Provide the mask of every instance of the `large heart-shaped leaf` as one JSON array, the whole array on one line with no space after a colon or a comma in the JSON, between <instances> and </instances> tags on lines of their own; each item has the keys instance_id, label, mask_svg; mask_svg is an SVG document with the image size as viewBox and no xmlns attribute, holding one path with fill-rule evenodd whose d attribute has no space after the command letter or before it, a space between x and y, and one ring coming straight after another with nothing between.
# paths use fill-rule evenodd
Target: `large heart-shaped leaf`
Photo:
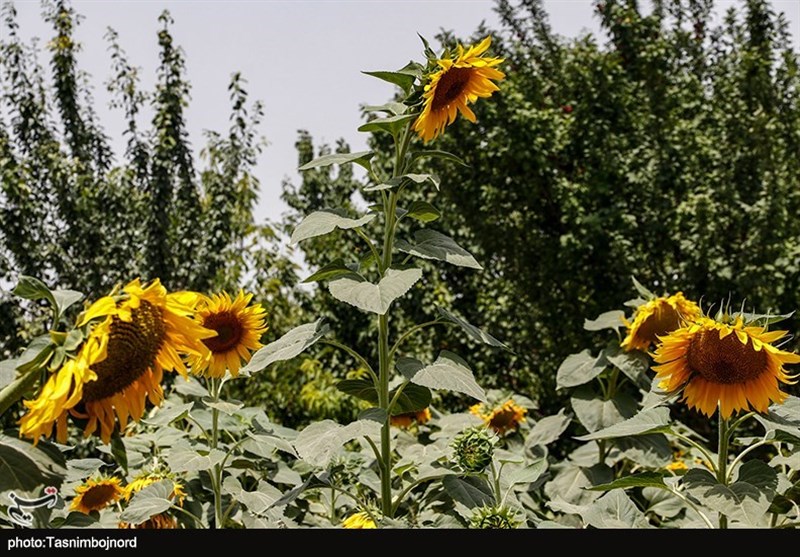
<instances>
[{"instance_id":1,"label":"large heart-shaped leaf","mask_svg":"<svg viewBox=\"0 0 800 557\"><path fill-rule=\"evenodd\" d=\"M386 314L392 302L406 293L421 277L423 272L419 269L413 268L404 270L388 269L385 275L378 284L374 284L360 277L344 277L330 281L328 287L330 292L335 298L365 311L382 315Z\"/></svg>"}]
</instances>

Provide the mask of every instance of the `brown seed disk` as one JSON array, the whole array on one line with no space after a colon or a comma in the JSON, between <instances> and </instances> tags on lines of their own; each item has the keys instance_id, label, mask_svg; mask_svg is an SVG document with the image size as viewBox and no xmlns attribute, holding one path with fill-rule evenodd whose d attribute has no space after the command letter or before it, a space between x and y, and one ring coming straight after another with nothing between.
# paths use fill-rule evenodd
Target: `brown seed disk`
<instances>
[{"instance_id":1,"label":"brown seed disk","mask_svg":"<svg viewBox=\"0 0 800 557\"><path fill-rule=\"evenodd\" d=\"M689 368L710 382L721 384L729 384L744 383L758 377L767 370L767 355L765 350L755 351L750 338L745 345L733 333L720 340L718 330L704 331L696 333L691 342L687 354Z\"/></svg>"},{"instance_id":2,"label":"brown seed disk","mask_svg":"<svg viewBox=\"0 0 800 557\"><path fill-rule=\"evenodd\" d=\"M431 105L432 110L436 111L446 107L460 96L469 82L471 74L474 70L470 68L449 68L440 78L437 84L435 93Z\"/></svg>"},{"instance_id":3,"label":"brown seed disk","mask_svg":"<svg viewBox=\"0 0 800 557\"><path fill-rule=\"evenodd\" d=\"M217 332L217 336L203 340L204 344L214 353L223 353L235 348L239 343L243 335L243 326L237 315L230 311L226 311L210 315L204 319L203 326Z\"/></svg>"}]
</instances>

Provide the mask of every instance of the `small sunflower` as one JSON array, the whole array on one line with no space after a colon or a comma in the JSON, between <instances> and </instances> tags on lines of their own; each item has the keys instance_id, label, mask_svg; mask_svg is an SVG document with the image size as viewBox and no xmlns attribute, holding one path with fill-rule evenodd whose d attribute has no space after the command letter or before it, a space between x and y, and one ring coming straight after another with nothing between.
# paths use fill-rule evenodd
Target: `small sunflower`
<instances>
[{"instance_id":1,"label":"small sunflower","mask_svg":"<svg viewBox=\"0 0 800 557\"><path fill-rule=\"evenodd\" d=\"M368 513L362 511L354 514L345 519L342 523L342 527L346 529L376 529L377 527L374 521Z\"/></svg>"},{"instance_id":2,"label":"small sunflower","mask_svg":"<svg viewBox=\"0 0 800 557\"><path fill-rule=\"evenodd\" d=\"M771 344L785 338L787 331L767 332L765 328L745 325L741 316L732 324L723 323L707 317L701 317L661 338L661 343L654 353L656 377L662 380L659 385L662 390L672 393L683 389L683 398L689 406L711 417L719 406L721 418L729 418L735 411L753 409L759 412L766 412L771 402L781 403L789 396L780 390L779 383L793 383L794 377L785 372L784 365L800 363L800 355L781 350Z\"/></svg>"},{"instance_id":3,"label":"small sunflower","mask_svg":"<svg viewBox=\"0 0 800 557\"><path fill-rule=\"evenodd\" d=\"M457 55L454 60L448 56L435 61L440 69L429 76L423 92L424 103L422 112L415 122L413 130L427 143L442 133L446 126L454 122L459 111L471 122L476 123L476 116L468 106L479 98L489 97L500 88L491 80L502 80L506 74L494 68L504 61L500 58L490 58L480 56L490 47L492 37L486 37L483 41L465 50L461 44L457 45Z\"/></svg>"},{"instance_id":4,"label":"small sunflower","mask_svg":"<svg viewBox=\"0 0 800 557\"><path fill-rule=\"evenodd\" d=\"M217 336L203 340L208 350L201 354L194 355L189 358L193 373L206 375L217 378L223 377L227 368L235 378L238 374L242 363L250 360L251 352L261 348L260 338L267 329L265 318L266 312L260 304L249 305L254 295L240 292L233 300L229 294L224 292L202 300L198 307L196 318L202 326L217 332Z\"/></svg>"},{"instance_id":5,"label":"small sunflower","mask_svg":"<svg viewBox=\"0 0 800 557\"><path fill-rule=\"evenodd\" d=\"M140 475L123 488L123 498L127 503L133 495L150 485L164 479L170 479L173 483L173 490L170 495L170 499L174 499L179 506L183 506L183 502L186 496L183 485L169 474L163 473L151 472ZM178 523L177 518L173 516L168 512L163 512L150 518L142 523L136 525L125 522L120 522L118 526L121 529L178 529Z\"/></svg>"},{"instance_id":6,"label":"small sunflower","mask_svg":"<svg viewBox=\"0 0 800 557\"><path fill-rule=\"evenodd\" d=\"M483 506L475 510L470 520L470 528L477 529L516 529L521 523L517 516L517 512L512 509L502 506Z\"/></svg>"},{"instance_id":7,"label":"small sunflower","mask_svg":"<svg viewBox=\"0 0 800 557\"><path fill-rule=\"evenodd\" d=\"M120 480L115 477L102 477L97 479L90 479L75 489L76 496L72 501L70 508L72 510L87 514L93 511L98 511L103 509L119 500L123 496L124 491L120 484Z\"/></svg>"},{"instance_id":8,"label":"small sunflower","mask_svg":"<svg viewBox=\"0 0 800 557\"><path fill-rule=\"evenodd\" d=\"M637 308L632 324L625 319L628 332L620 346L627 351L636 350L647 351L652 345L658 343L658 337L662 336L681 327L684 321L691 321L701 316L700 307L694 302L685 298L681 291L674 295L666 297L659 297L645 303Z\"/></svg>"},{"instance_id":9,"label":"small sunflower","mask_svg":"<svg viewBox=\"0 0 800 557\"><path fill-rule=\"evenodd\" d=\"M186 369L180 354L201 355L208 351L202 340L216 334L201 326L191 318L196 294L185 292L169 294L157 279L144 288L138 279L125 286L119 294L101 298L88 308L77 326L82 327L97 318L104 318L91 331L75 358L69 358L46 382L37 399L23 402L29 411L20 420L20 434L38 440L41 435L51 436L53 425L57 423L57 437L60 442L67 442L67 415L87 420L84 432L87 437L96 431L99 424L102 441L108 444L115 427L115 418L119 419L120 429L124 429L131 418L137 422L144 414L146 399L157 406L162 401L163 393L160 385L164 371L176 370L186 377Z\"/></svg>"},{"instance_id":10,"label":"small sunflower","mask_svg":"<svg viewBox=\"0 0 800 557\"><path fill-rule=\"evenodd\" d=\"M512 431L516 431L524 420L528 410L520 406L512 400L508 400L503 404L493 409L487 413L485 412L483 402L470 407L470 413L482 419L486 425L492 429L500 436Z\"/></svg>"},{"instance_id":11,"label":"small sunflower","mask_svg":"<svg viewBox=\"0 0 800 557\"><path fill-rule=\"evenodd\" d=\"M431 413L429 407L419 411L398 414L390 417L390 425L402 428L408 428L415 424L421 425L427 423L431 418Z\"/></svg>"},{"instance_id":12,"label":"small sunflower","mask_svg":"<svg viewBox=\"0 0 800 557\"><path fill-rule=\"evenodd\" d=\"M687 471L688 467L684 460L676 460L665 466L666 470L674 472L678 472Z\"/></svg>"}]
</instances>

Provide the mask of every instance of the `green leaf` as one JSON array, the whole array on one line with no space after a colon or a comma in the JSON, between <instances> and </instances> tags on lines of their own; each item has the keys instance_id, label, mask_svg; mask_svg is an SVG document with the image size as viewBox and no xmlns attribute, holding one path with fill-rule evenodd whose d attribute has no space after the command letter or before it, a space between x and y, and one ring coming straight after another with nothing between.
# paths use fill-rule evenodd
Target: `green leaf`
<instances>
[{"instance_id":1,"label":"green leaf","mask_svg":"<svg viewBox=\"0 0 800 557\"><path fill-rule=\"evenodd\" d=\"M244 402L234 400L228 401L223 401L221 400L215 401L210 397L205 397L201 400L207 407L215 409L227 415L235 415L237 411L244 407Z\"/></svg>"},{"instance_id":2,"label":"green leaf","mask_svg":"<svg viewBox=\"0 0 800 557\"><path fill-rule=\"evenodd\" d=\"M174 485L171 480L165 479L148 486L135 494L126 508L120 515L120 521L135 525L141 524L154 516L158 515L168 510L172 505L170 496L174 489Z\"/></svg>"},{"instance_id":3,"label":"green leaf","mask_svg":"<svg viewBox=\"0 0 800 557\"><path fill-rule=\"evenodd\" d=\"M473 269L482 270L482 267L469 252L460 247L452 238L430 229L423 229L415 232L415 245L402 240L396 240L396 246L399 251L423 258L444 261L454 265Z\"/></svg>"},{"instance_id":4,"label":"green leaf","mask_svg":"<svg viewBox=\"0 0 800 557\"><path fill-rule=\"evenodd\" d=\"M52 342L49 335L43 335L34 338L22 354L17 360L17 370L25 374L44 365L49 359L54 352L55 346Z\"/></svg>"},{"instance_id":5,"label":"green leaf","mask_svg":"<svg viewBox=\"0 0 800 557\"><path fill-rule=\"evenodd\" d=\"M621 477L609 483L599 485L587 488L596 491L607 491L617 489L627 489L637 487L648 487L669 490L670 488L665 484L662 474L654 472L642 472Z\"/></svg>"},{"instance_id":6,"label":"green leaf","mask_svg":"<svg viewBox=\"0 0 800 557\"><path fill-rule=\"evenodd\" d=\"M316 282L326 280L334 280L345 276L353 278L357 278L361 276L345 264L343 259L340 258L322 267L317 271L302 281L304 283Z\"/></svg>"},{"instance_id":7,"label":"green leaf","mask_svg":"<svg viewBox=\"0 0 800 557\"><path fill-rule=\"evenodd\" d=\"M32 300L46 299L55 307L57 307L57 303L50 289L40 280L30 276L21 275L17 284L12 293L15 295L25 299Z\"/></svg>"},{"instance_id":8,"label":"green leaf","mask_svg":"<svg viewBox=\"0 0 800 557\"><path fill-rule=\"evenodd\" d=\"M212 449L209 451L201 451L185 448L176 448L170 452L166 458L167 463L171 471L176 472L195 472L211 470L214 466L220 463L225 457L225 453L216 449Z\"/></svg>"},{"instance_id":9,"label":"green leaf","mask_svg":"<svg viewBox=\"0 0 800 557\"><path fill-rule=\"evenodd\" d=\"M340 301L347 303L365 311L383 315L387 312L392 302L406 293L422 276L422 270L415 268L402 270L389 269L377 285L370 282L360 277L358 279L347 277L329 281L328 288L333 297Z\"/></svg>"},{"instance_id":10,"label":"green leaf","mask_svg":"<svg viewBox=\"0 0 800 557\"><path fill-rule=\"evenodd\" d=\"M411 153L411 159L412 163L420 159L428 157L434 158L438 158L456 163L465 167L470 167L464 160L453 154L442 150L427 150L425 151L415 151Z\"/></svg>"},{"instance_id":11,"label":"green leaf","mask_svg":"<svg viewBox=\"0 0 800 557\"><path fill-rule=\"evenodd\" d=\"M430 405L432 398L432 393L428 388L414 384L406 384L395 405L392 411L392 415L405 414L403 413L416 412L425 409ZM390 391L388 399L392 400L397 390L397 388Z\"/></svg>"},{"instance_id":12,"label":"green leaf","mask_svg":"<svg viewBox=\"0 0 800 557\"><path fill-rule=\"evenodd\" d=\"M247 507L250 512L257 514L261 514L265 512L269 509L281 498L282 494L277 488L262 480L258 484L257 490L252 492L241 490L239 494L238 499Z\"/></svg>"},{"instance_id":13,"label":"green leaf","mask_svg":"<svg viewBox=\"0 0 800 557\"><path fill-rule=\"evenodd\" d=\"M158 408L154 416L142 420L144 423L155 426L166 426L175 421L185 418L193 408L194 403L190 402L183 404L175 404L168 406L162 406Z\"/></svg>"},{"instance_id":14,"label":"green leaf","mask_svg":"<svg viewBox=\"0 0 800 557\"><path fill-rule=\"evenodd\" d=\"M600 496L599 492L588 491L590 487L611 482L613 478L612 470L604 464L597 464L589 468L583 468L569 462L561 462L550 469L557 473L552 480L545 484L544 491L550 500L560 499L570 504L579 505L590 503Z\"/></svg>"},{"instance_id":15,"label":"green leaf","mask_svg":"<svg viewBox=\"0 0 800 557\"><path fill-rule=\"evenodd\" d=\"M635 415L637 410L636 401L629 395L625 393L617 393L612 400L603 400L589 385L584 385L576 390L570 400L572 408L581 424L591 433L611 426L621 422Z\"/></svg>"},{"instance_id":16,"label":"green leaf","mask_svg":"<svg viewBox=\"0 0 800 557\"><path fill-rule=\"evenodd\" d=\"M74 351L80 346L84 339L83 332L79 329L72 329L67 335L66 339L64 341L63 345L64 350L70 351Z\"/></svg>"},{"instance_id":17,"label":"green leaf","mask_svg":"<svg viewBox=\"0 0 800 557\"><path fill-rule=\"evenodd\" d=\"M298 168L298 170L303 171L315 168L329 166L335 164L339 165L349 163L356 163L363 167L369 171L371 167L370 159L375 155L372 151L362 151L364 152L346 153L337 153L325 155L311 161Z\"/></svg>"},{"instance_id":18,"label":"green leaf","mask_svg":"<svg viewBox=\"0 0 800 557\"><path fill-rule=\"evenodd\" d=\"M414 358L406 357L401 357L396 360L396 366L403 376L410 381L411 381L416 374L425 367L425 364Z\"/></svg>"},{"instance_id":19,"label":"green leaf","mask_svg":"<svg viewBox=\"0 0 800 557\"><path fill-rule=\"evenodd\" d=\"M587 435L576 437L577 440L585 441L623 437L656 432L662 429L669 425L669 408L658 407L643 411L624 421L601 430Z\"/></svg>"},{"instance_id":20,"label":"green leaf","mask_svg":"<svg viewBox=\"0 0 800 557\"><path fill-rule=\"evenodd\" d=\"M267 435L254 434L249 432L248 435L249 439L243 442L242 447L245 450L264 458L272 458L274 450L277 450L291 455L296 458L297 454L293 446L287 441L278 437Z\"/></svg>"},{"instance_id":21,"label":"green leaf","mask_svg":"<svg viewBox=\"0 0 800 557\"><path fill-rule=\"evenodd\" d=\"M571 421L571 416L565 415L565 410L563 407L556 415L548 416L539 420L532 428L525 441L525 447L540 446L545 446L557 440L567 428Z\"/></svg>"},{"instance_id":22,"label":"green leaf","mask_svg":"<svg viewBox=\"0 0 800 557\"><path fill-rule=\"evenodd\" d=\"M358 129L359 132L370 132L385 131L395 136L404 128L407 123L417 118L417 114L403 114L374 119L362 125Z\"/></svg>"},{"instance_id":23,"label":"green leaf","mask_svg":"<svg viewBox=\"0 0 800 557\"><path fill-rule=\"evenodd\" d=\"M719 483L715 477L706 470L696 469L689 470L683 477L685 488L706 506L725 515L733 522L738 522L751 527L767 525L766 513L775 495L778 480L776 472L763 462L752 460L742 465L737 480L727 486Z\"/></svg>"},{"instance_id":24,"label":"green leaf","mask_svg":"<svg viewBox=\"0 0 800 557\"><path fill-rule=\"evenodd\" d=\"M360 420L353 422L346 426L340 425L330 420L323 420L309 425L299 433L294 445L299 457L313 466L320 467L326 467L341 447L346 443L358 437L367 436L374 438L380 434L380 427L378 423L372 420Z\"/></svg>"},{"instance_id":25,"label":"green leaf","mask_svg":"<svg viewBox=\"0 0 800 557\"><path fill-rule=\"evenodd\" d=\"M335 383L338 390L347 394L374 404L376 404L378 400L378 393L372 381L368 379L359 378L361 379L346 379Z\"/></svg>"},{"instance_id":26,"label":"green leaf","mask_svg":"<svg viewBox=\"0 0 800 557\"><path fill-rule=\"evenodd\" d=\"M56 306L59 318L64 315L67 309L76 303L83 299L84 295L80 292L72 290L59 290L61 289L52 291L52 295Z\"/></svg>"},{"instance_id":27,"label":"green leaf","mask_svg":"<svg viewBox=\"0 0 800 557\"><path fill-rule=\"evenodd\" d=\"M86 458L84 459L75 459L67 461L67 468L68 470L66 479L71 481L82 480L94 474L102 467L106 466L105 462L96 458Z\"/></svg>"},{"instance_id":28,"label":"green leaf","mask_svg":"<svg viewBox=\"0 0 800 557\"><path fill-rule=\"evenodd\" d=\"M86 528L94 525L99 521L91 515L84 514L83 512L72 511L65 517L56 517L51 520L49 526L53 528Z\"/></svg>"},{"instance_id":29,"label":"green leaf","mask_svg":"<svg viewBox=\"0 0 800 557\"><path fill-rule=\"evenodd\" d=\"M435 221L441 217L441 212L428 202L420 201L416 201L411 204L406 215L406 216L424 223L427 223Z\"/></svg>"},{"instance_id":30,"label":"green leaf","mask_svg":"<svg viewBox=\"0 0 800 557\"><path fill-rule=\"evenodd\" d=\"M472 509L495 503L492 488L485 479L477 476L471 476L461 477L453 475L449 475L443 478L442 483L445 490L454 500L459 502Z\"/></svg>"},{"instance_id":31,"label":"green leaf","mask_svg":"<svg viewBox=\"0 0 800 557\"><path fill-rule=\"evenodd\" d=\"M37 446L11 435L0 434L0 493L12 490L34 491L39 489L43 486L60 486L67 473L66 463L64 457L56 447L46 441L40 440Z\"/></svg>"},{"instance_id":32,"label":"green leaf","mask_svg":"<svg viewBox=\"0 0 800 557\"><path fill-rule=\"evenodd\" d=\"M465 331L470 338L491 346L498 347L511 351L508 346L491 335L487 333L446 309L441 307L437 307L438 313L447 320L458 325L461 329Z\"/></svg>"},{"instance_id":33,"label":"green leaf","mask_svg":"<svg viewBox=\"0 0 800 557\"><path fill-rule=\"evenodd\" d=\"M603 313L593 320L584 319L584 330L593 331L597 331L605 329L609 329L616 330L624 326L623 317L624 319L624 312L618 310L614 310Z\"/></svg>"},{"instance_id":34,"label":"green leaf","mask_svg":"<svg viewBox=\"0 0 800 557\"><path fill-rule=\"evenodd\" d=\"M408 73L385 71L363 71L362 73L369 75L398 86L407 94L408 94L413 86L416 76Z\"/></svg>"},{"instance_id":35,"label":"green leaf","mask_svg":"<svg viewBox=\"0 0 800 557\"><path fill-rule=\"evenodd\" d=\"M372 105L364 106L362 110L365 112L383 112L394 115L404 114L407 111L408 107L402 103L392 102L388 102L382 105Z\"/></svg>"},{"instance_id":36,"label":"green leaf","mask_svg":"<svg viewBox=\"0 0 800 557\"><path fill-rule=\"evenodd\" d=\"M128 460L126 447L118 431L115 430L112 435L111 439L110 450L115 462L119 465L126 474L128 473Z\"/></svg>"},{"instance_id":37,"label":"green leaf","mask_svg":"<svg viewBox=\"0 0 800 557\"><path fill-rule=\"evenodd\" d=\"M174 390L180 394L186 396L205 397L211 395L208 391L198 380L193 377L189 377L184 380L176 377L174 384Z\"/></svg>"},{"instance_id":38,"label":"green leaf","mask_svg":"<svg viewBox=\"0 0 800 557\"><path fill-rule=\"evenodd\" d=\"M613 491L602 496L586 508L581 514L584 521L595 528L651 528L650 524L644 514L630 499L623 491Z\"/></svg>"},{"instance_id":39,"label":"green leaf","mask_svg":"<svg viewBox=\"0 0 800 557\"><path fill-rule=\"evenodd\" d=\"M315 237L325 235L337 229L350 229L361 227L370 222L377 216L376 213L368 213L359 218L355 219L348 217L345 211L341 209L325 209L311 213L306 216L297 226L294 230L290 239L290 245L294 245L304 240Z\"/></svg>"},{"instance_id":40,"label":"green leaf","mask_svg":"<svg viewBox=\"0 0 800 557\"><path fill-rule=\"evenodd\" d=\"M556 379L557 389L573 387L585 384L597 377L606 368L606 360L604 355L600 355L596 357L592 356L587 348L581 352L568 356L558 369Z\"/></svg>"},{"instance_id":41,"label":"green leaf","mask_svg":"<svg viewBox=\"0 0 800 557\"><path fill-rule=\"evenodd\" d=\"M519 467L514 470L504 479L507 485L528 484L534 483L548 468L548 463L546 458L541 458L524 467Z\"/></svg>"},{"instance_id":42,"label":"green leaf","mask_svg":"<svg viewBox=\"0 0 800 557\"><path fill-rule=\"evenodd\" d=\"M252 357L249 363L240 370L240 374L247 374L263 370L269 365L275 362L289 360L297 356L315 343L330 331L329 325L323 323L323 318L317 321L299 326L289 331L279 339L258 350Z\"/></svg>"},{"instance_id":43,"label":"green leaf","mask_svg":"<svg viewBox=\"0 0 800 557\"><path fill-rule=\"evenodd\" d=\"M655 298L656 298L655 294L642 285L634 276L631 276L632 281L636 290L645 300L649 300Z\"/></svg>"},{"instance_id":44,"label":"green leaf","mask_svg":"<svg viewBox=\"0 0 800 557\"><path fill-rule=\"evenodd\" d=\"M619 438L615 441L615 445L629 460L638 465L650 468L662 468L668 465L673 459L672 451L668 440L663 434L646 434L628 437Z\"/></svg>"},{"instance_id":45,"label":"green leaf","mask_svg":"<svg viewBox=\"0 0 800 557\"><path fill-rule=\"evenodd\" d=\"M16 377L18 361L17 359L9 359L0 361L0 390L13 382Z\"/></svg>"},{"instance_id":46,"label":"green leaf","mask_svg":"<svg viewBox=\"0 0 800 557\"><path fill-rule=\"evenodd\" d=\"M647 356L640 352L620 352L619 354L606 356L607 361L624 373L632 382L640 388L645 390L649 390L652 380L648 374L650 367L650 362Z\"/></svg>"},{"instance_id":47,"label":"green leaf","mask_svg":"<svg viewBox=\"0 0 800 557\"><path fill-rule=\"evenodd\" d=\"M371 420L376 422L382 425L386 422L387 418L386 411L380 408L371 408L361 411L356 419L360 420Z\"/></svg>"},{"instance_id":48,"label":"green leaf","mask_svg":"<svg viewBox=\"0 0 800 557\"><path fill-rule=\"evenodd\" d=\"M410 380L416 384L436 390L447 390L466 394L487 403L486 393L477 383L469 366L463 359L451 352L443 350L435 362L418 370Z\"/></svg>"}]
</instances>

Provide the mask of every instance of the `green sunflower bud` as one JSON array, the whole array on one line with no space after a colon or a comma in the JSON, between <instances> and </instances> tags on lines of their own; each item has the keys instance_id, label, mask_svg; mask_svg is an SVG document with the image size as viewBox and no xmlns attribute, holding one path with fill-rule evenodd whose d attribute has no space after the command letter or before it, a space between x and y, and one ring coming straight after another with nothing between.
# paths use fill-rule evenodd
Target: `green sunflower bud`
<instances>
[{"instance_id":1,"label":"green sunflower bud","mask_svg":"<svg viewBox=\"0 0 800 557\"><path fill-rule=\"evenodd\" d=\"M486 506L477 509L470 521L470 527L474 529L515 529L520 525L520 521L516 517L516 512L506 507L494 507Z\"/></svg>"},{"instance_id":2,"label":"green sunflower bud","mask_svg":"<svg viewBox=\"0 0 800 557\"><path fill-rule=\"evenodd\" d=\"M460 467L469 472L480 472L486 469L492 462L495 440L495 436L483 427L474 427L461 432L453 441L452 447L453 447L456 461Z\"/></svg>"}]
</instances>

